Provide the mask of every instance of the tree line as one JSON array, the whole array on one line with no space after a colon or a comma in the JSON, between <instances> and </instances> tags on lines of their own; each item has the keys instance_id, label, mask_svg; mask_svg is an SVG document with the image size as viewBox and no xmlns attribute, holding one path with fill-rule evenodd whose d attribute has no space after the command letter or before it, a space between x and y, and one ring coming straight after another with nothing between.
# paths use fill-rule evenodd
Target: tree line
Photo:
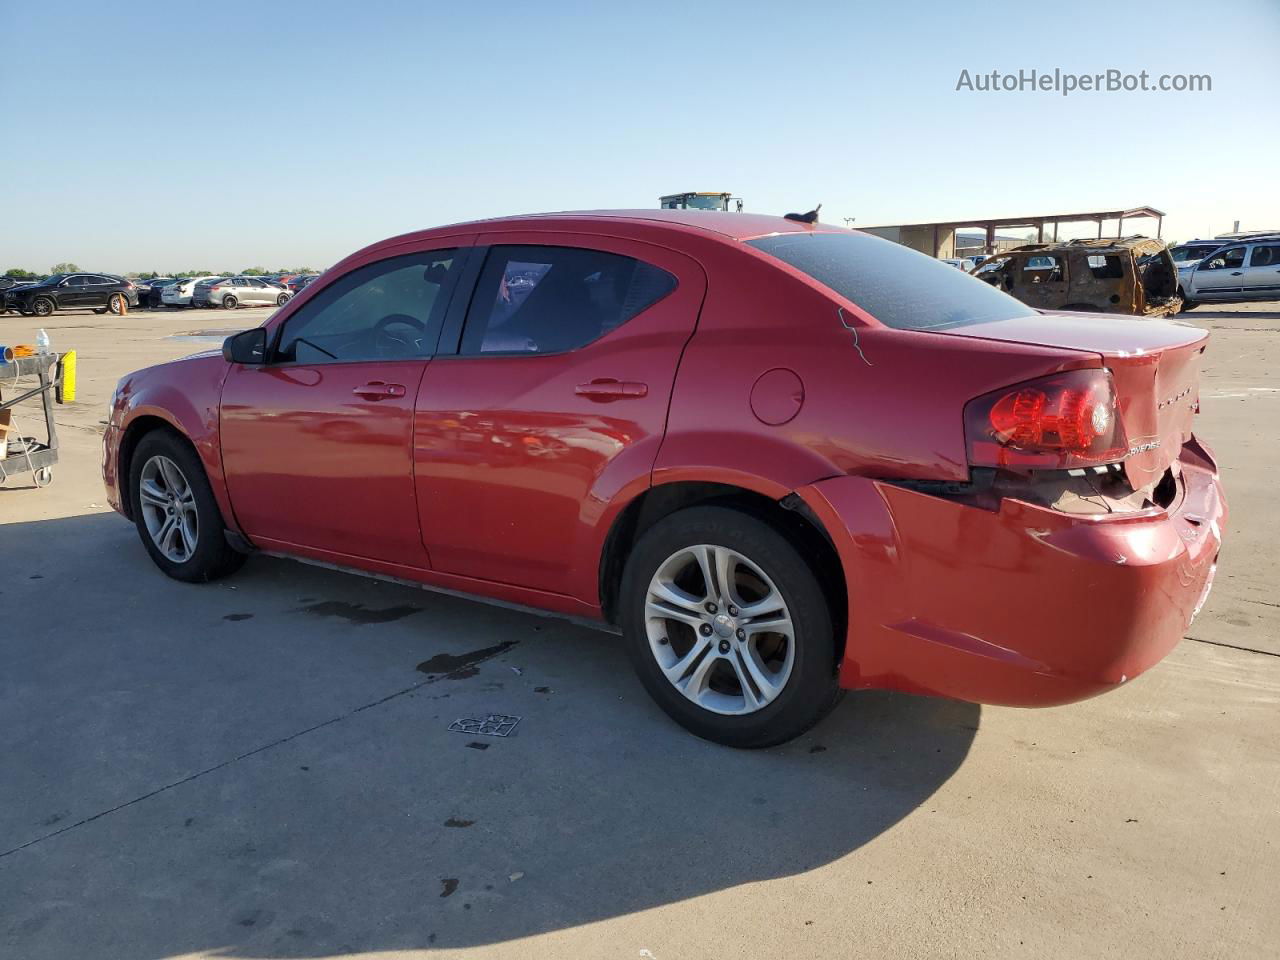
<instances>
[{"instance_id":1,"label":"tree line","mask_svg":"<svg viewBox=\"0 0 1280 960\"><path fill-rule=\"evenodd\" d=\"M159 277L184 278L199 276L262 276L286 274L315 274L321 271L308 267L274 270L268 270L261 267L252 267L237 271L190 270L173 273L162 273L154 271L132 271L123 275L130 279L149 280ZM53 265L47 273L39 273L16 267L5 269L2 275L17 280L39 280L54 274L82 272L82 268L72 262L61 262Z\"/></svg>"}]
</instances>

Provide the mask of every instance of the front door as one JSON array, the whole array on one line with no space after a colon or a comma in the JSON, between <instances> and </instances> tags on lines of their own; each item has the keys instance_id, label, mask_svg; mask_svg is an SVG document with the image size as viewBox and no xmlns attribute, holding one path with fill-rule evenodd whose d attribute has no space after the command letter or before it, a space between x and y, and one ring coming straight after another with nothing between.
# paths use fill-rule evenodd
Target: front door
<instances>
[{"instance_id":1,"label":"front door","mask_svg":"<svg viewBox=\"0 0 1280 960\"><path fill-rule=\"evenodd\" d=\"M539 232L481 237L489 244L457 347L451 357L447 341L427 371L418 398L414 443L421 524L435 571L596 600L598 555L589 548L600 512L622 486L646 481L662 438L672 384L681 351L694 329L706 284L698 264L666 248L615 238Z\"/></svg>"},{"instance_id":2,"label":"front door","mask_svg":"<svg viewBox=\"0 0 1280 960\"><path fill-rule=\"evenodd\" d=\"M1198 264L1192 275L1190 297L1194 300L1224 300L1240 298L1243 287L1244 265L1246 247L1241 245L1211 254Z\"/></svg>"},{"instance_id":3,"label":"front door","mask_svg":"<svg viewBox=\"0 0 1280 960\"><path fill-rule=\"evenodd\" d=\"M1270 241L1252 245L1244 272L1243 283L1243 294L1246 299L1258 301L1280 300L1280 242Z\"/></svg>"},{"instance_id":4,"label":"front door","mask_svg":"<svg viewBox=\"0 0 1280 960\"><path fill-rule=\"evenodd\" d=\"M249 538L263 547L322 551L339 561L347 557L421 568L428 566L419 528L413 479L411 449L414 402L422 376L432 355L457 274L455 250L435 250L376 260L349 271L271 327L268 363L260 366L233 365L224 384L220 414L221 446L229 494L237 520Z\"/></svg>"},{"instance_id":5,"label":"front door","mask_svg":"<svg viewBox=\"0 0 1280 960\"><path fill-rule=\"evenodd\" d=\"M1030 306L1040 309L1056 309L1068 303L1067 293L1068 285L1066 257L1059 255L1038 255L1022 260L1018 265L1020 275L1017 281L1018 298Z\"/></svg>"},{"instance_id":6,"label":"front door","mask_svg":"<svg viewBox=\"0 0 1280 960\"><path fill-rule=\"evenodd\" d=\"M81 308L89 306L91 290L90 277L83 275L73 275L62 281L55 293L59 307Z\"/></svg>"}]
</instances>

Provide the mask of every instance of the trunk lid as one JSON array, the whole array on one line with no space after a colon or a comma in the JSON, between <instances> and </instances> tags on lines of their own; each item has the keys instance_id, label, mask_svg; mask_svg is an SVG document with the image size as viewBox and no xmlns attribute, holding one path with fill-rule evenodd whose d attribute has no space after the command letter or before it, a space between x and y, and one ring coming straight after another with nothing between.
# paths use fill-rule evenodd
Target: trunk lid
<instances>
[{"instance_id":1,"label":"trunk lid","mask_svg":"<svg viewBox=\"0 0 1280 960\"><path fill-rule=\"evenodd\" d=\"M1123 467L1133 489L1145 490L1157 483L1179 455L1182 445L1191 438L1193 417L1198 410L1200 358L1208 340L1208 332L1185 323L1170 320L1068 312L1048 312L1010 319L969 325L944 331L949 335L1062 348L1096 354L1113 375L1121 418L1130 448Z\"/></svg>"}]
</instances>

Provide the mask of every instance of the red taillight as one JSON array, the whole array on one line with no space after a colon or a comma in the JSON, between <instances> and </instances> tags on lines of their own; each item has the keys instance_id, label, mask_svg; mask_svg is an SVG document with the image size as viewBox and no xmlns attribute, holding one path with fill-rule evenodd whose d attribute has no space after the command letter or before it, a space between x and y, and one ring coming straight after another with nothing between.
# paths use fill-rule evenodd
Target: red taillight
<instances>
[{"instance_id":1,"label":"red taillight","mask_svg":"<svg viewBox=\"0 0 1280 960\"><path fill-rule=\"evenodd\" d=\"M978 466L1047 469L1062 469L1110 463L1123 459L1128 447L1109 370L1101 368L1068 372L1035 380L976 398L965 406L965 425L970 465Z\"/></svg>"}]
</instances>

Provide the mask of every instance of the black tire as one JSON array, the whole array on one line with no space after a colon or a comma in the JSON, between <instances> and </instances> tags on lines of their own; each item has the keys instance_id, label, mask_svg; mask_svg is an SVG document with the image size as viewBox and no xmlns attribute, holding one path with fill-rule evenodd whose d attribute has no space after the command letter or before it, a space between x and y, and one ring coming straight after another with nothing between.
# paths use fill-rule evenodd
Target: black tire
<instances>
[{"instance_id":1,"label":"black tire","mask_svg":"<svg viewBox=\"0 0 1280 960\"><path fill-rule=\"evenodd\" d=\"M221 305L224 309L233 310L237 308L238 304L237 298L233 295L227 295L222 298Z\"/></svg>"},{"instance_id":2,"label":"black tire","mask_svg":"<svg viewBox=\"0 0 1280 960\"><path fill-rule=\"evenodd\" d=\"M125 312L127 301L123 295L117 293L110 296L108 302L107 310L114 315L121 315Z\"/></svg>"},{"instance_id":3,"label":"black tire","mask_svg":"<svg viewBox=\"0 0 1280 960\"><path fill-rule=\"evenodd\" d=\"M245 555L233 549L225 539L225 525L202 464L192 446L184 439L167 430L159 429L146 434L135 447L130 465L128 495L134 522L144 546L157 566L170 577L185 582L206 582L224 577L236 571L244 562ZM198 522L196 546L186 562L176 563L165 556L155 544L145 524L140 495L140 480L145 464L154 456L166 457L177 465L189 483L195 500Z\"/></svg>"},{"instance_id":4,"label":"black tire","mask_svg":"<svg viewBox=\"0 0 1280 960\"><path fill-rule=\"evenodd\" d=\"M283 293L278 296L276 301L278 306L282 306L287 303L290 298L290 294L286 293Z\"/></svg>"},{"instance_id":5,"label":"black tire","mask_svg":"<svg viewBox=\"0 0 1280 960\"><path fill-rule=\"evenodd\" d=\"M1193 310L1200 306L1202 304L1196 301L1184 299L1179 312L1185 312Z\"/></svg>"},{"instance_id":6,"label":"black tire","mask_svg":"<svg viewBox=\"0 0 1280 960\"><path fill-rule=\"evenodd\" d=\"M98 315L102 315L107 313L107 308L103 307L104 308L94 308L93 313Z\"/></svg>"},{"instance_id":7,"label":"black tire","mask_svg":"<svg viewBox=\"0 0 1280 960\"><path fill-rule=\"evenodd\" d=\"M627 559L620 591L620 620L628 653L644 687L663 710L685 729L706 740L738 748L761 748L789 741L817 724L843 696L837 682L837 646L829 602L819 579L795 545L773 527L745 511L721 506L702 506L678 511L654 525L642 536ZM682 694L663 673L650 646L645 613L650 582L661 565L682 549L699 543L725 547L749 559L773 581L790 611L794 632L794 662L784 687L770 703L752 713L728 716L702 707Z\"/></svg>"},{"instance_id":8,"label":"black tire","mask_svg":"<svg viewBox=\"0 0 1280 960\"><path fill-rule=\"evenodd\" d=\"M53 300L47 297L37 297L32 304L32 313L39 317L46 317L53 314L56 306Z\"/></svg>"}]
</instances>

